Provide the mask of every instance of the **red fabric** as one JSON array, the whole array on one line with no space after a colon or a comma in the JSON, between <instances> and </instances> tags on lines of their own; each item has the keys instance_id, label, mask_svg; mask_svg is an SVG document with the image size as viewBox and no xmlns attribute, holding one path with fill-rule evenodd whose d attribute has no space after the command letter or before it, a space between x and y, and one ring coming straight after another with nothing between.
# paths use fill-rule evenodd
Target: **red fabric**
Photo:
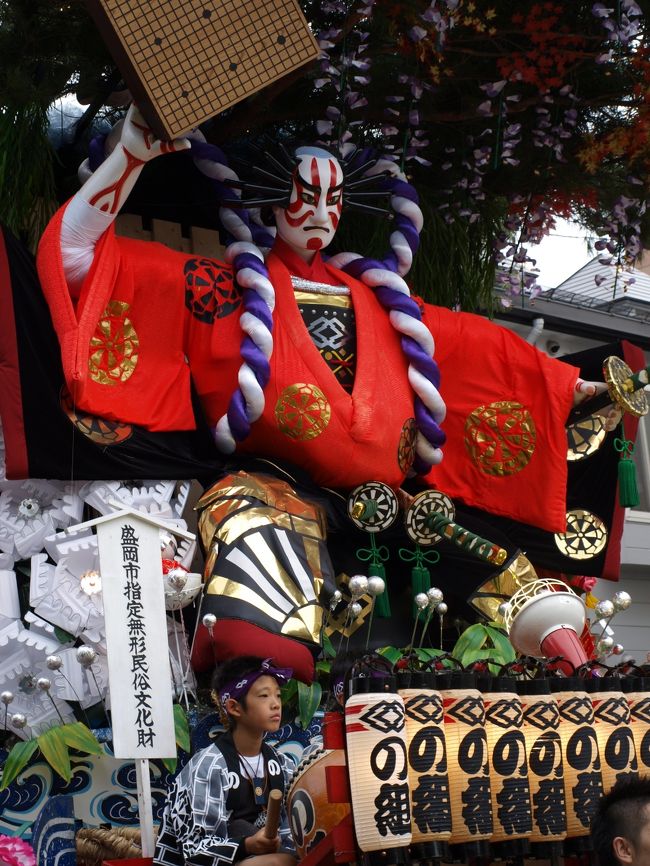
<instances>
[{"instance_id":1,"label":"red fabric","mask_svg":"<svg viewBox=\"0 0 650 866\"><path fill-rule=\"evenodd\" d=\"M17 340L14 322L12 283L4 237L0 230L0 309L3 313L0 317L0 388L2 388L4 409L3 418L3 428L6 450L13 477L25 477L28 473L28 463L24 424Z\"/></svg>"},{"instance_id":2,"label":"red fabric","mask_svg":"<svg viewBox=\"0 0 650 866\"><path fill-rule=\"evenodd\" d=\"M37 264L40 278L60 343L66 384L78 408L107 419L138 424L150 430L187 430L195 427L190 394L190 373L184 358L182 342L182 324L184 313L183 266L188 257L157 243L146 243L116 237L112 226L100 239L93 265L84 282L76 308L69 294L63 271L60 247L60 230L63 208L57 212L48 226L39 245ZM110 300L129 304L124 316L132 323L137 335L137 359L134 371L125 381L112 381L106 384L93 380L88 360L94 351L90 341L104 337L97 326ZM108 357L104 352L104 366Z\"/></svg>"},{"instance_id":3,"label":"red fabric","mask_svg":"<svg viewBox=\"0 0 650 866\"><path fill-rule=\"evenodd\" d=\"M413 399L399 337L373 293L357 281L323 263L318 254L308 266L281 242L267 261L276 296L270 381L265 390L265 411L239 450L271 457L283 457L306 469L321 486L349 488L372 478L398 487L405 476L397 461L403 425L413 416ZM79 408L109 419L139 424L150 430L188 429L193 426L189 381L190 369L208 421L214 425L224 412L237 385L242 334L238 321L241 308L207 323L193 317L184 305L184 265L191 256L170 250L159 244L116 238L111 229L101 239L93 268L84 282L76 311L66 289L59 247L60 211L47 229L39 250L39 270L61 344L66 378ZM448 438L444 462L427 477L433 485L466 504L555 532L565 529L566 459L565 421L572 404L577 369L547 357L510 332L480 317L427 306L424 317L434 336L448 414L444 426ZM287 265L307 278L349 285L355 311L358 357L353 394L347 394L313 344L297 307ZM464 442L466 417L478 407L498 401L519 401L531 413L536 429L535 451L528 465L512 476L487 475L470 460ZM138 360L134 374L127 381L108 385L93 381L89 373L90 340L110 299L129 303L128 315L139 337ZM278 428L276 413L287 387L303 384L318 387L325 396L331 415L325 428L314 439L292 438Z\"/></svg>"},{"instance_id":4,"label":"red fabric","mask_svg":"<svg viewBox=\"0 0 650 866\"><path fill-rule=\"evenodd\" d=\"M573 404L574 385L579 373L577 368L549 358L513 333L480 317L425 305L425 319L436 340L435 357L441 369L441 393L447 405L447 416L443 425L447 435L443 461L426 477L429 482L453 498L491 513L507 517L554 532L565 530L567 469L565 421ZM535 427L535 448L528 464L514 473L500 476L486 473L471 457L466 441L468 416L477 408L501 401L517 401L531 414Z\"/></svg>"},{"instance_id":5,"label":"red fabric","mask_svg":"<svg viewBox=\"0 0 650 866\"><path fill-rule=\"evenodd\" d=\"M218 661L225 661L243 655L253 655L263 658L272 657L277 667L289 667L293 669L293 677L308 684L313 682L315 673L314 659L309 649L298 641L279 635L275 635L253 624L237 620L222 619L214 626L212 638L204 625L199 625L196 632L192 654L192 667L199 672L211 670Z\"/></svg>"},{"instance_id":6,"label":"red fabric","mask_svg":"<svg viewBox=\"0 0 650 866\"><path fill-rule=\"evenodd\" d=\"M262 417L254 424L250 436L238 447L241 452L285 458L308 471L316 483L324 486L350 488L370 480L382 481L397 488L406 476L397 461L403 427L413 415L413 396L407 382L407 366L398 337L375 296L357 281L328 266L329 281L350 286L355 311L358 358L352 395L344 390L314 344L297 308L289 272L279 257L272 254L267 263L276 298L273 335L274 345L271 361L271 378L265 390L265 407ZM208 419L214 424L225 410L240 360L238 349L239 335L236 330L231 340L200 339L199 332L205 334L206 325L196 322L188 343L194 381ZM318 387L325 396L329 409L329 421L320 434L311 439L292 438L280 429L276 415L287 388L302 383ZM225 388L217 388L216 369L224 371Z\"/></svg>"}]
</instances>

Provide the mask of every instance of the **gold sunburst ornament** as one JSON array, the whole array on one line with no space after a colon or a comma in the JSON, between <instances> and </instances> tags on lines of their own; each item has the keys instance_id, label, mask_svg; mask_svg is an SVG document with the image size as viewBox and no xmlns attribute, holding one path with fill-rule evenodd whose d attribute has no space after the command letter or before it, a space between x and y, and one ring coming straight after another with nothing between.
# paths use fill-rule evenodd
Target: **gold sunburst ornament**
<instances>
[{"instance_id":1,"label":"gold sunburst ornament","mask_svg":"<svg viewBox=\"0 0 650 866\"><path fill-rule=\"evenodd\" d=\"M566 513L567 527L566 532L554 534L555 544L562 554L572 559L579 560L591 559L599 554L605 548L607 541L607 528L603 521L593 513L582 509L575 509Z\"/></svg>"},{"instance_id":2,"label":"gold sunburst ornament","mask_svg":"<svg viewBox=\"0 0 650 866\"><path fill-rule=\"evenodd\" d=\"M303 441L314 439L324 431L329 423L331 415L330 405L323 391L315 385L306 383L297 383L287 387L281 392L275 407L275 417L279 428L282 433L292 439Z\"/></svg>"},{"instance_id":3,"label":"gold sunburst ornament","mask_svg":"<svg viewBox=\"0 0 650 866\"><path fill-rule=\"evenodd\" d=\"M479 406L469 414L465 424L464 439L465 445L473 462L484 473L491 476L507 476L515 474L527 466L533 455L536 443L536 431L534 421L528 409L518 402L506 401L498 401L487 405Z\"/></svg>"},{"instance_id":4,"label":"gold sunburst ornament","mask_svg":"<svg viewBox=\"0 0 650 866\"><path fill-rule=\"evenodd\" d=\"M127 381L135 370L138 361L139 339L131 320L126 316L130 305L126 302L114 300L109 302L98 323L89 345L89 373L92 380L103 385L114 385Z\"/></svg>"},{"instance_id":5,"label":"gold sunburst ornament","mask_svg":"<svg viewBox=\"0 0 650 866\"><path fill-rule=\"evenodd\" d=\"M404 423L402 429L398 446L398 464L401 471L405 474L410 470L413 465L416 456L417 428L417 424L415 418L409 418Z\"/></svg>"}]
</instances>

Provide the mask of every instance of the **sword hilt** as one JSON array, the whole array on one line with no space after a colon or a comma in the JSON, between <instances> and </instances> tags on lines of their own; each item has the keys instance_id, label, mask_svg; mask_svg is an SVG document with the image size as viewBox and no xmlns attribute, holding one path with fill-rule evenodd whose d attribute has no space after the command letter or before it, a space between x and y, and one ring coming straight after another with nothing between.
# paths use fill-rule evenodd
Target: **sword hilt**
<instances>
[{"instance_id":1,"label":"sword hilt","mask_svg":"<svg viewBox=\"0 0 650 866\"><path fill-rule=\"evenodd\" d=\"M498 565L503 564L507 557L507 551L496 544L473 533L441 514L434 513L427 516L426 521L430 528L465 552L483 561Z\"/></svg>"}]
</instances>

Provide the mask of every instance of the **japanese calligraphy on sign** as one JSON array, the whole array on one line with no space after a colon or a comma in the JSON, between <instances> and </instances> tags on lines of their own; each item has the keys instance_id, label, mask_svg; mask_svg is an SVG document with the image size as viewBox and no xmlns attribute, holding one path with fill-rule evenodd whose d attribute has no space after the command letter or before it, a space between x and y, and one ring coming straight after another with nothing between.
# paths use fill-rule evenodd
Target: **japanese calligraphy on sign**
<instances>
[{"instance_id":1,"label":"japanese calligraphy on sign","mask_svg":"<svg viewBox=\"0 0 650 866\"><path fill-rule=\"evenodd\" d=\"M176 756L172 705L171 680L168 653L160 650L168 645L158 527L132 514L124 514L97 526L105 611L114 749L116 757L149 759Z\"/></svg>"}]
</instances>

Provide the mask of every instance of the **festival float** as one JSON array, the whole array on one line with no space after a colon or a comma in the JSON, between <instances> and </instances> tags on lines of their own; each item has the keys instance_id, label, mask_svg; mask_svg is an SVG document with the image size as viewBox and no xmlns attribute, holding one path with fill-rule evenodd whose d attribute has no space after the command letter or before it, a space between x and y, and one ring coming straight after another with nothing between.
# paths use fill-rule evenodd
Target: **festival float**
<instances>
[{"instance_id":1,"label":"festival float","mask_svg":"<svg viewBox=\"0 0 650 866\"><path fill-rule=\"evenodd\" d=\"M121 120L92 141L78 187L41 232L37 260L6 230L0 260L3 311L0 375L4 473L0 486L0 711L4 736L0 812L0 856L88 864L151 857L165 792L190 753L208 744L221 723L206 697L206 678L217 662L252 652L294 672L284 689L286 722L274 738L297 766L284 800L300 863L563 861L589 856L589 824L597 802L619 779L650 770L650 690L645 660L626 659L609 623L632 604L624 590L600 601L590 593L597 577L618 580L623 509L638 502L631 457L638 419L648 412L644 353L624 340L556 361L488 319L422 300L409 287L412 266L425 254L423 206L406 164L425 147L420 130L408 128L401 151L386 132L354 145L354 122L332 111L305 145L278 138L219 147L201 130L288 75L300 79L319 56L327 77L337 78L332 53L341 35L333 25L315 41L298 3L275 0L260 17L251 3L181 8L163 21L150 5L87 2L123 78ZM164 178L165 167L202 181L218 214L217 228L184 236L168 229L164 245L122 211L151 171ZM478 32L466 4L430 4L408 34L417 57L434 31L442 49L452 24ZM375 4L356 9L346 60L366 87L365 48ZM345 220L386 224L385 250L346 250ZM475 109L505 121L509 82L522 81L514 66ZM514 159L518 133L509 119L499 136L500 159ZM617 43L629 46L643 15L630 4ZM429 91L407 78L411 127ZM528 280L521 248L510 253L509 286ZM633 232L606 242L633 257ZM337 84L351 114L362 97Z\"/></svg>"}]
</instances>

